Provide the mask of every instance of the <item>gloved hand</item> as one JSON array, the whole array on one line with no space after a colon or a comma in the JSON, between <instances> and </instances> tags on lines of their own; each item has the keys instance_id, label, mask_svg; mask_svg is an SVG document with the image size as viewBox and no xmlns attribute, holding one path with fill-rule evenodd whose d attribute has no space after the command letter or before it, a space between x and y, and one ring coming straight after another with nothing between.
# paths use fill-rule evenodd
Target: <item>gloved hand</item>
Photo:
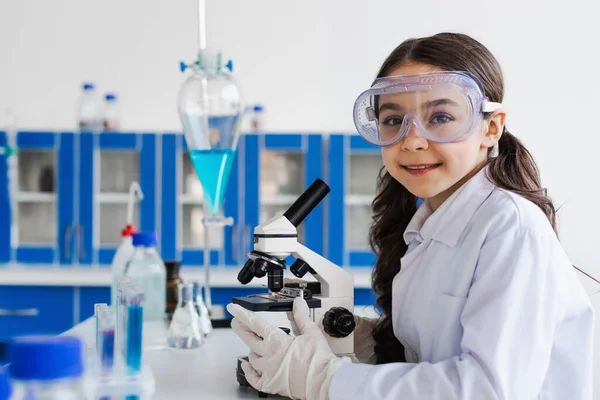
<instances>
[{"instance_id":1,"label":"gloved hand","mask_svg":"<svg viewBox=\"0 0 600 400\"><path fill-rule=\"evenodd\" d=\"M294 320L299 336L290 336L277 327L270 324L260 317L236 304L228 304L227 309L234 317L231 324L233 331L250 347L249 362L242 362L241 366L250 385L256 389L265 393L276 394L296 399L325 400L329 399L329 387L335 371L342 362L350 362L349 358L338 358L331 350L319 327L309 317L309 310L306 301L301 298L295 298L293 305Z\"/></svg>"},{"instance_id":2,"label":"gloved hand","mask_svg":"<svg viewBox=\"0 0 600 400\"><path fill-rule=\"evenodd\" d=\"M354 315L356 326L354 332L354 361L359 363L372 364L376 364L376 356L374 351L375 341L373 337L373 331L377 323L378 319L370 318L365 318ZM290 322L292 333L297 336L299 334L298 329L294 322L294 317L292 312L286 312L286 316Z\"/></svg>"}]
</instances>

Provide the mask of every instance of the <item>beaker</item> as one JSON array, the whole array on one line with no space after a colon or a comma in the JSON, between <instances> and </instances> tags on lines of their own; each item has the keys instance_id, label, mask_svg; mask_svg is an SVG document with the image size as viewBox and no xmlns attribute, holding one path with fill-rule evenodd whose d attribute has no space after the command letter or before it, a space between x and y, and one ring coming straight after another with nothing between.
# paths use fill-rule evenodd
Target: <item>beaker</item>
<instances>
[{"instance_id":1,"label":"beaker","mask_svg":"<svg viewBox=\"0 0 600 400\"><path fill-rule=\"evenodd\" d=\"M200 347L204 344L204 338L200 323L200 317L194 305L194 285L191 283L180 283L178 286L178 305L173 315L169 330L168 343L169 347L177 349L192 349Z\"/></svg>"}]
</instances>

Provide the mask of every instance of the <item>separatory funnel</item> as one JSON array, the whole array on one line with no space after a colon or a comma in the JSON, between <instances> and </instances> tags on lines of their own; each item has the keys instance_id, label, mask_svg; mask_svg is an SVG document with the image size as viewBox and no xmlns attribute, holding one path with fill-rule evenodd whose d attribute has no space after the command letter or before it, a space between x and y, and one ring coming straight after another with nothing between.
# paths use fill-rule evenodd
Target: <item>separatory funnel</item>
<instances>
[{"instance_id":1,"label":"separatory funnel","mask_svg":"<svg viewBox=\"0 0 600 400\"><path fill-rule=\"evenodd\" d=\"M238 141L240 123L243 112L240 89L231 74L232 62L228 62L226 68L222 65L221 53L205 49L199 51L197 60L191 65L181 64L181 70L191 69L192 73L183 84L179 93L179 113L192 163L203 189L207 210L213 216L218 216L223 201Z\"/></svg>"}]
</instances>

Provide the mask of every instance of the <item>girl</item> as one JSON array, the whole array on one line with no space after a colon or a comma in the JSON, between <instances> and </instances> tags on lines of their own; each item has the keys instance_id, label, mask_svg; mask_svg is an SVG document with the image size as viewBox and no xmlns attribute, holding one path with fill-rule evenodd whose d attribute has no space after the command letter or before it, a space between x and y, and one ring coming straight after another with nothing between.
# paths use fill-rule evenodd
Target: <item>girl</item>
<instances>
[{"instance_id":1,"label":"girl","mask_svg":"<svg viewBox=\"0 0 600 400\"><path fill-rule=\"evenodd\" d=\"M378 321L356 318L355 359L333 355L319 327L309 319L305 300L295 299L293 316L298 335L290 336L238 305L227 306L233 316L232 329L251 347L249 362L242 365L249 383L261 391L302 399L561 399L592 399L593 313L592 306L556 236L555 208L541 186L535 162L523 144L505 128L505 111L500 107L503 96L503 77L496 59L483 45L466 35L445 33L429 37L408 40L399 45L384 62L372 87L361 95L355 103L354 118L357 129L366 140L382 147L384 166L378 182L378 194L373 203L374 219L370 234L371 245L378 258L372 278L381 315ZM426 199L417 210L416 197Z\"/></svg>"}]
</instances>

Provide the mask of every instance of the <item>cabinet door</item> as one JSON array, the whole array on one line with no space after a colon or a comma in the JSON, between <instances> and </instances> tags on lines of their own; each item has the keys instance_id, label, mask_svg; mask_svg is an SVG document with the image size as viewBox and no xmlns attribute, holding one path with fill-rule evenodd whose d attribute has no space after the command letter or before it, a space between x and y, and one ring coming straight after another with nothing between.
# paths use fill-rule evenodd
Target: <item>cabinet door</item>
<instances>
[{"instance_id":1,"label":"cabinet door","mask_svg":"<svg viewBox=\"0 0 600 400\"><path fill-rule=\"evenodd\" d=\"M329 238L328 257L331 261L339 265L350 266L373 266L376 260L374 255L370 249L368 241L368 234L372 219L371 203L375 196L377 177L383 164L379 147L374 146L363 140L359 135L330 135L328 164L329 168L329 180L331 184L331 192L328 213Z\"/></svg>"},{"instance_id":2,"label":"cabinet door","mask_svg":"<svg viewBox=\"0 0 600 400\"><path fill-rule=\"evenodd\" d=\"M79 184L79 208L77 229L76 229L79 246L78 259L81 264L110 264L117 248L121 242L121 231L128 221L128 201L130 184L134 181L138 181L145 197L133 207L133 223L140 231L156 231L156 190L157 170L156 135L149 133L105 133L96 134L88 133L80 133Z\"/></svg>"},{"instance_id":3,"label":"cabinet door","mask_svg":"<svg viewBox=\"0 0 600 400\"><path fill-rule=\"evenodd\" d=\"M21 263L30 263L49 264L58 262L63 263L71 263L73 259L74 186L73 173L74 135L70 133L38 132L18 132L17 137L17 149L14 162L16 169L14 188L14 212L15 220L11 230L12 248L16 249L16 260Z\"/></svg>"},{"instance_id":4,"label":"cabinet door","mask_svg":"<svg viewBox=\"0 0 600 400\"><path fill-rule=\"evenodd\" d=\"M202 221L204 217L204 196L202 186L192 164L184 136L180 134L163 134L162 139L162 164L161 197L162 201L161 238L161 256L165 259L180 259L183 265L202 266L204 262L205 235ZM232 265L236 263L233 248L233 233L236 226L223 228L215 227L209 229L210 259L210 265ZM226 188L224 200L221 209L221 216L233 218L236 224L238 217L238 186L239 152L236 152Z\"/></svg>"},{"instance_id":5,"label":"cabinet door","mask_svg":"<svg viewBox=\"0 0 600 400\"><path fill-rule=\"evenodd\" d=\"M8 166L9 160L7 155L2 151L0 151L0 216L3 216L0 219L0 264L11 262L11 227L12 221L11 208L11 204L8 187ZM4 148L7 144L5 132L0 132L0 149Z\"/></svg>"},{"instance_id":6,"label":"cabinet door","mask_svg":"<svg viewBox=\"0 0 600 400\"><path fill-rule=\"evenodd\" d=\"M273 217L282 215L288 208L313 181L318 178L325 180L323 176L322 160L323 140L321 134L252 134L246 135L245 156L245 206L243 246L242 254L248 252L252 247L251 238L255 227ZM303 223L298 226L298 241L319 254L323 254L323 204L319 204L309 215ZM294 258L290 256L286 262L293 262Z\"/></svg>"}]
</instances>

